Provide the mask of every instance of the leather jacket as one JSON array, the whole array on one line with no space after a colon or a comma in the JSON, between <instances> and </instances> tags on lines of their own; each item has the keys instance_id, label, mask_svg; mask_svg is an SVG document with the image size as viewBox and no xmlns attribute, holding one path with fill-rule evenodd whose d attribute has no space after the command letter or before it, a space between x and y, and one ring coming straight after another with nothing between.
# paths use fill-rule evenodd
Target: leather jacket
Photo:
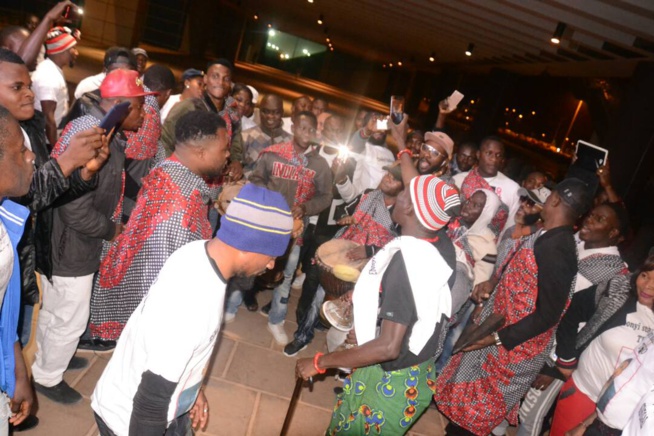
<instances>
[{"instance_id":1,"label":"leather jacket","mask_svg":"<svg viewBox=\"0 0 654 436\"><path fill-rule=\"evenodd\" d=\"M39 295L36 283L35 270L49 278L52 276L51 237L53 218L53 206L70 201L95 188L97 184L97 175L88 182L83 180L80 175L80 171L76 170L70 177L65 178L56 160L50 158L45 132L45 120L41 112L37 111L32 119L19 122L29 138L32 150L35 155L35 171L28 194L20 198L14 200L30 209L31 214L25 226L25 230L17 248L20 262L22 293L23 303L33 305L39 301Z\"/></svg>"}]
</instances>

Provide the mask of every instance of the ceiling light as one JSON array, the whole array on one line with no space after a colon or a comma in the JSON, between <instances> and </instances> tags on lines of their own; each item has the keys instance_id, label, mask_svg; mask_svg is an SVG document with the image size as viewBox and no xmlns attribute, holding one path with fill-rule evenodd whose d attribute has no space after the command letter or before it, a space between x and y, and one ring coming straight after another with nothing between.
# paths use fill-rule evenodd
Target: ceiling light
<instances>
[{"instance_id":1,"label":"ceiling light","mask_svg":"<svg viewBox=\"0 0 654 436\"><path fill-rule=\"evenodd\" d=\"M393 68L391 67L393 67L393 63L389 63L389 67Z\"/></svg>"},{"instance_id":2,"label":"ceiling light","mask_svg":"<svg viewBox=\"0 0 654 436\"><path fill-rule=\"evenodd\" d=\"M271 28L268 32L269 36L274 37L276 33L274 29Z\"/></svg>"},{"instance_id":3,"label":"ceiling light","mask_svg":"<svg viewBox=\"0 0 654 436\"><path fill-rule=\"evenodd\" d=\"M554 44L559 44L564 32L566 28L566 24L560 21L557 25L556 29L550 41Z\"/></svg>"},{"instance_id":4,"label":"ceiling light","mask_svg":"<svg viewBox=\"0 0 654 436\"><path fill-rule=\"evenodd\" d=\"M317 22L320 26L321 25L324 23L324 18L323 14L320 14L318 19Z\"/></svg>"},{"instance_id":5,"label":"ceiling light","mask_svg":"<svg viewBox=\"0 0 654 436\"><path fill-rule=\"evenodd\" d=\"M386 68L386 64L383 64L382 67L385 68Z\"/></svg>"},{"instance_id":6,"label":"ceiling light","mask_svg":"<svg viewBox=\"0 0 654 436\"><path fill-rule=\"evenodd\" d=\"M331 40L328 36L326 39L327 44L328 43L332 42L331 41Z\"/></svg>"},{"instance_id":7,"label":"ceiling light","mask_svg":"<svg viewBox=\"0 0 654 436\"><path fill-rule=\"evenodd\" d=\"M330 51L334 51L334 49L331 45L330 47Z\"/></svg>"},{"instance_id":8,"label":"ceiling light","mask_svg":"<svg viewBox=\"0 0 654 436\"><path fill-rule=\"evenodd\" d=\"M272 23L268 23L267 26L268 28L272 28Z\"/></svg>"},{"instance_id":9,"label":"ceiling light","mask_svg":"<svg viewBox=\"0 0 654 436\"><path fill-rule=\"evenodd\" d=\"M255 19L253 20L258 20L259 18L259 17L258 13L255 13L253 17Z\"/></svg>"},{"instance_id":10,"label":"ceiling light","mask_svg":"<svg viewBox=\"0 0 654 436\"><path fill-rule=\"evenodd\" d=\"M429 58L430 63L431 62L434 62L435 60L435 52L432 52L432 53Z\"/></svg>"},{"instance_id":11,"label":"ceiling light","mask_svg":"<svg viewBox=\"0 0 654 436\"><path fill-rule=\"evenodd\" d=\"M473 51L474 49L474 45L473 43L469 43L467 50L465 51L465 55L468 56L472 56Z\"/></svg>"},{"instance_id":12,"label":"ceiling light","mask_svg":"<svg viewBox=\"0 0 654 436\"><path fill-rule=\"evenodd\" d=\"M308 0L309 3L314 3L314 0Z\"/></svg>"},{"instance_id":13,"label":"ceiling light","mask_svg":"<svg viewBox=\"0 0 654 436\"><path fill-rule=\"evenodd\" d=\"M398 61L397 64L398 66L402 66L402 62L400 61Z\"/></svg>"}]
</instances>

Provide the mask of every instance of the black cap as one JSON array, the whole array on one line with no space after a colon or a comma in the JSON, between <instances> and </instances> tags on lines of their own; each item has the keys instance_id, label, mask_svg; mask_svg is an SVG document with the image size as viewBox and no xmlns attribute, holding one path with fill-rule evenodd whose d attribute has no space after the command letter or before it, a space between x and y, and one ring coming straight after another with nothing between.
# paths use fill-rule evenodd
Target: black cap
<instances>
[{"instance_id":1,"label":"black cap","mask_svg":"<svg viewBox=\"0 0 654 436\"><path fill-rule=\"evenodd\" d=\"M111 47L106 50L103 63L105 70L109 69L110 66L117 63L120 57L126 58L128 64L132 69L136 69L137 66L135 57L129 49L124 47Z\"/></svg>"},{"instance_id":2,"label":"black cap","mask_svg":"<svg viewBox=\"0 0 654 436\"><path fill-rule=\"evenodd\" d=\"M201 77L205 76L203 71L192 68L185 70L182 75L182 81L185 81L191 79L195 77Z\"/></svg>"},{"instance_id":3,"label":"black cap","mask_svg":"<svg viewBox=\"0 0 654 436\"><path fill-rule=\"evenodd\" d=\"M385 166L381 169L388 171L397 181L403 182L401 167L400 163L401 162L397 161L393 163L393 164Z\"/></svg>"},{"instance_id":4,"label":"black cap","mask_svg":"<svg viewBox=\"0 0 654 436\"><path fill-rule=\"evenodd\" d=\"M557 192L563 202L569 206L580 216L586 213L591 205L592 199L589 190L588 185L582 181L576 178L567 178L560 182L555 188L555 192Z\"/></svg>"}]
</instances>

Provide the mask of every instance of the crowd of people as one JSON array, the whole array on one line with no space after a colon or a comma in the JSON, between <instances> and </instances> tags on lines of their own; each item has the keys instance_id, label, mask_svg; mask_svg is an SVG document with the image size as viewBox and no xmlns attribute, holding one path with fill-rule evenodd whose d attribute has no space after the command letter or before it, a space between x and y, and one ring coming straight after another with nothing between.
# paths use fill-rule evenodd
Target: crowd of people
<instances>
[{"instance_id":1,"label":"crowd of people","mask_svg":"<svg viewBox=\"0 0 654 436\"><path fill-rule=\"evenodd\" d=\"M516 181L504 174L505 146L498 136L456 144L446 128L448 114L457 109L441 101L437 121L429 132L410 128L408 115L382 126L385 115L361 109L349 119L331 110L325 97L296 97L289 117L284 117L283 97L234 82L234 67L228 59L210 60L204 69L185 69L179 83L168 66L151 62L144 48L108 47L101 71L80 81L70 105L65 69L74 67L81 32L57 23L70 2L63 0L30 29L12 25L0 31L0 381L0 435L39 424L31 413L35 390L52 402L75 405L83 396L64 381L64 372L83 369L90 363L75 353L79 349L114 353L92 394L92 409L101 435L184 435L208 422L210 406L201 388L222 325L235 321L240 306L268 317L268 330L287 356L294 357L314 339L316 329L328 329L326 352L297 360L296 376L308 380L331 369L343 380L326 434L405 434L431 404L448 419L447 435L501 435L512 424L520 435L635 435L654 434L654 253L631 272L618 248L630 234L626 208L612 186L608 162L584 181L570 176L558 182L537 170ZM336 295L322 278L331 272L317 258L320 247L335 241L350 244L342 258L359 270L354 287ZM291 287L302 288L295 316L299 327L290 339L284 329ZM33 359L23 359L22 348L34 336L37 347ZM259 290L272 289L271 301L259 307Z\"/></svg>"}]
</instances>

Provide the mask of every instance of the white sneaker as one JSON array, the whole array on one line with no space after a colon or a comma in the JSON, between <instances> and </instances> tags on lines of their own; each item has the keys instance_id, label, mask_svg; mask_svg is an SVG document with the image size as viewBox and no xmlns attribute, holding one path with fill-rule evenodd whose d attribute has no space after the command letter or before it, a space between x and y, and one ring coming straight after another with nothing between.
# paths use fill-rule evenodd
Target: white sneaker
<instances>
[{"instance_id":1,"label":"white sneaker","mask_svg":"<svg viewBox=\"0 0 654 436\"><path fill-rule=\"evenodd\" d=\"M233 322L235 320L236 314L234 313L225 312L223 319L224 324L229 324Z\"/></svg>"},{"instance_id":2,"label":"white sneaker","mask_svg":"<svg viewBox=\"0 0 654 436\"><path fill-rule=\"evenodd\" d=\"M302 286L306 277L306 274L304 273L301 274L296 276L291 286L293 288L298 289L302 288Z\"/></svg>"},{"instance_id":3,"label":"white sneaker","mask_svg":"<svg viewBox=\"0 0 654 436\"><path fill-rule=\"evenodd\" d=\"M283 345L288 344L289 340L283 326L284 322L277 324L272 324L268 323L268 329L271 333L278 344Z\"/></svg>"}]
</instances>

